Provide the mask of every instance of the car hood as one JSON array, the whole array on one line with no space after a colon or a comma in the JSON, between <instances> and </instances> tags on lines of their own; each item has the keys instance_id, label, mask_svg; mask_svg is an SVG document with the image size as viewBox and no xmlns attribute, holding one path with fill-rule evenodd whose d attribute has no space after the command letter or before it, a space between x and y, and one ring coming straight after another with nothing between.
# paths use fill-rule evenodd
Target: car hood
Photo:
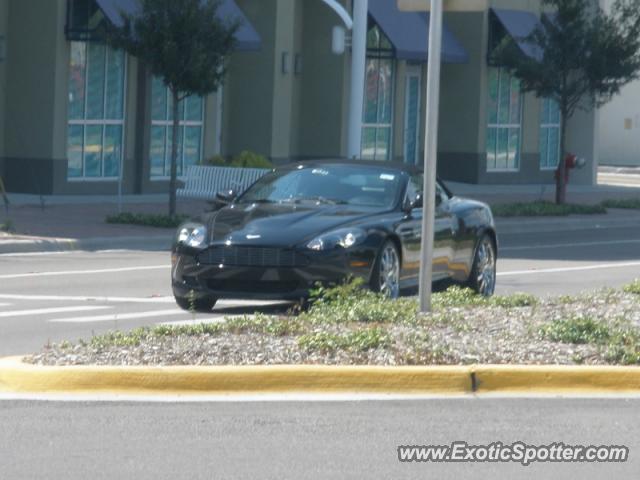
<instances>
[{"instance_id":1,"label":"car hood","mask_svg":"<svg viewBox=\"0 0 640 480\"><path fill-rule=\"evenodd\" d=\"M210 243L228 243L242 245L294 246L311 239L324 232L362 220L377 213L375 209L338 205L327 205L313 206L290 204L236 204L224 208L207 216L204 221L208 226Z\"/></svg>"}]
</instances>

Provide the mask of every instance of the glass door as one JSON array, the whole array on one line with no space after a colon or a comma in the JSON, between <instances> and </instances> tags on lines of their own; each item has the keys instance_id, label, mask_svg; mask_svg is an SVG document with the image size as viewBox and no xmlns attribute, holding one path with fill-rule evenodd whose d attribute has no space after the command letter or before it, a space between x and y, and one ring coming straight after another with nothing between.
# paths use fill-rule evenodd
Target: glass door
<instances>
[{"instance_id":1,"label":"glass door","mask_svg":"<svg viewBox=\"0 0 640 480\"><path fill-rule=\"evenodd\" d=\"M414 164L418 164L419 146L420 110L421 69L419 66L408 66L407 69L405 85L405 111L404 134L404 159L405 163Z\"/></svg>"}]
</instances>

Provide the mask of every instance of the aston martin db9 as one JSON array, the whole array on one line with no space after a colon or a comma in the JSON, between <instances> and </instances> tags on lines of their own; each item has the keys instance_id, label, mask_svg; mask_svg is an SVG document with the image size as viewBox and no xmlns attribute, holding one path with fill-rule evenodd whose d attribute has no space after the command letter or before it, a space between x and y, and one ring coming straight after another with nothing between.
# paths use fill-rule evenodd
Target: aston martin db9
<instances>
[{"instance_id":1,"label":"aston martin db9","mask_svg":"<svg viewBox=\"0 0 640 480\"><path fill-rule=\"evenodd\" d=\"M361 277L372 289L396 298L402 289L417 286L420 261L422 210L422 172L408 165L377 162L349 161L315 161L295 164L270 171L238 197L232 192L218 194L222 207L178 228L172 252L172 288L179 307L209 311L219 298L302 299L316 283L336 284L349 277ZM467 285L486 297L493 294L496 280L497 234L489 206L476 201L456 197L439 181L437 185L433 274L434 281L447 280Z\"/></svg>"}]
</instances>

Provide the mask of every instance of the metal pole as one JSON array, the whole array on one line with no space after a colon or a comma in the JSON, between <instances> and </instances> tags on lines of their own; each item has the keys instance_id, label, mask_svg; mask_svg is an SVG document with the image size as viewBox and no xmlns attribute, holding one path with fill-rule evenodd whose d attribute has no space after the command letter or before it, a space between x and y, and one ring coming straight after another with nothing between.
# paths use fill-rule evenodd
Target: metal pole
<instances>
[{"instance_id":1,"label":"metal pole","mask_svg":"<svg viewBox=\"0 0 640 480\"><path fill-rule=\"evenodd\" d=\"M438 122L440 87L440 77L443 9L442 0L431 0L429 36L428 65L426 95L424 170L422 241L419 297L420 295L420 311L426 313L431 311L431 300L432 294L435 210L436 190L436 175L438 143Z\"/></svg>"},{"instance_id":2,"label":"metal pole","mask_svg":"<svg viewBox=\"0 0 640 480\"><path fill-rule=\"evenodd\" d=\"M362 116L364 100L364 93L366 58L366 48L368 13L368 0L354 0L353 9L352 52L352 60L349 117L348 130L348 145L347 152L349 158L356 158L360 156L361 150L362 124Z\"/></svg>"}]
</instances>

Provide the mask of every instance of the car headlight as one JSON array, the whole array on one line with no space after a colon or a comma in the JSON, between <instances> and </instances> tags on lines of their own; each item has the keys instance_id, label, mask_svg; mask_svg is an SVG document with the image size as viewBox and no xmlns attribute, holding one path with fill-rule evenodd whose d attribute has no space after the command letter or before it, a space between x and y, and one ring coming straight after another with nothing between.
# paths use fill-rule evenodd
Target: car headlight
<instances>
[{"instance_id":1,"label":"car headlight","mask_svg":"<svg viewBox=\"0 0 640 480\"><path fill-rule=\"evenodd\" d=\"M181 226L178 230L177 239L177 243L186 245L194 248L201 247L206 241L206 226L199 224L188 224Z\"/></svg>"},{"instance_id":2,"label":"car headlight","mask_svg":"<svg viewBox=\"0 0 640 480\"><path fill-rule=\"evenodd\" d=\"M348 249L362 242L366 237L366 233L364 230L357 228L349 228L334 231L319 236L310 241L306 246L308 249L318 251L324 251L333 249L337 247Z\"/></svg>"}]
</instances>

